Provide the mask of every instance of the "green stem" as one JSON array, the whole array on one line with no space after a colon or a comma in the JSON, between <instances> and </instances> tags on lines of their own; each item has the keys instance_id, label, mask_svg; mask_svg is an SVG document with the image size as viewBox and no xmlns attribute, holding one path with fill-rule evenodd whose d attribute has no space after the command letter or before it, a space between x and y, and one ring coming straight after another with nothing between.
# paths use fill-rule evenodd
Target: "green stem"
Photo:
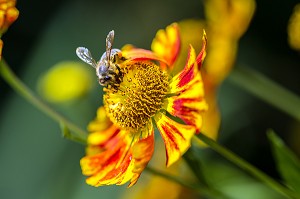
<instances>
[{"instance_id":1,"label":"green stem","mask_svg":"<svg viewBox=\"0 0 300 199\"><path fill-rule=\"evenodd\" d=\"M283 111L296 119L300 121L300 97L291 92L275 82L263 75L247 67L236 67L231 73L228 79L233 83L247 91L251 93L272 105L277 108Z\"/></svg>"},{"instance_id":2,"label":"green stem","mask_svg":"<svg viewBox=\"0 0 300 199\"><path fill-rule=\"evenodd\" d=\"M79 127L52 109L52 108L37 97L32 90L31 90L17 77L9 67L6 62L2 59L0 62L0 74L7 83L18 93L36 107L43 112L56 121L61 124L62 123L72 131L73 135L76 139L82 140L86 140L87 136L87 133Z\"/></svg>"},{"instance_id":3,"label":"green stem","mask_svg":"<svg viewBox=\"0 0 300 199\"><path fill-rule=\"evenodd\" d=\"M191 148L187 151L186 151L183 157L186 161L187 165L189 166L191 170L194 174L195 176L198 180L199 185L204 186L209 186L209 185L203 172L202 164L201 163L199 158L196 158L196 152L192 149L194 148Z\"/></svg>"},{"instance_id":4,"label":"green stem","mask_svg":"<svg viewBox=\"0 0 300 199\"><path fill-rule=\"evenodd\" d=\"M191 184L184 181L177 177L157 170L148 166L147 166L145 170L153 174L161 177L176 183L182 186L192 190L199 194L200 195L205 196L209 198L213 198L228 199L228 197L214 190L212 190L206 187L200 186L195 184Z\"/></svg>"},{"instance_id":5,"label":"green stem","mask_svg":"<svg viewBox=\"0 0 300 199\"><path fill-rule=\"evenodd\" d=\"M194 140L197 142L201 142L202 141L212 148L215 151L233 163L249 173L253 176L260 180L277 192L289 198L293 199L300 198L300 196L294 192L287 188L282 185L276 181L247 162L229 150L220 145L216 142L210 138L201 133L196 136L194 136Z\"/></svg>"}]
</instances>

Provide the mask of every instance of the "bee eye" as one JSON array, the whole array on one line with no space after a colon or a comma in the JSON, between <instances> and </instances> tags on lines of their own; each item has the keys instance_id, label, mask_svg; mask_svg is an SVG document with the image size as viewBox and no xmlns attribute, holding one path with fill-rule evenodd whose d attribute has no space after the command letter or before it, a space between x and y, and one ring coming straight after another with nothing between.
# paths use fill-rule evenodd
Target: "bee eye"
<instances>
[{"instance_id":1,"label":"bee eye","mask_svg":"<svg viewBox=\"0 0 300 199\"><path fill-rule=\"evenodd\" d=\"M110 76L106 76L104 77L105 81L111 80L110 79L112 78Z\"/></svg>"},{"instance_id":2,"label":"bee eye","mask_svg":"<svg viewBox=\"0 0 300 199\"><path fill-rule=\"evenodd\" d=\"M104 72L104 68L105 67L101 66L97 69L97 74L102 74Z\"/></svg>"}]
</instances>

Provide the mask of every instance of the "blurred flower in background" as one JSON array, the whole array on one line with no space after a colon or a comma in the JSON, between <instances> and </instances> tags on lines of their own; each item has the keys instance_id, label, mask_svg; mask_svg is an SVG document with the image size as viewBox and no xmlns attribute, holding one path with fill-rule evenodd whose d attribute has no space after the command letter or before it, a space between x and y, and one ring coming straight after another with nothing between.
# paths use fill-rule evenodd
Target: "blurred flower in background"
<instances>
[{"instance_id":1,"label":"blurred flower in background","mask_svg":"<svg viewBox=\"0 0 300 199\"><path fill-rule=\"evenodd\" d=\"M294 10L291 16L290 17L288 25L288 41L290 46L294 49L299 51L300 49L300 4L296 4L298 5L295 5Z\"/></svg>"},{"instance_id":2,"label":"blurred flower in background","mask_svg":"<svg viewBox=\"0 0 300 199\"><path fill-rule=\"evenodd\" d=\"M203 132L215 139L218 134L220 123L220 115L217 103L217 95L218 87L229 74L231 70L234 66L238 48L238 42L240 38L247 29L254 13L255 7L255 0L226 0L222 1L216 0L208 0L204 1L205 15L205 21L209 35L208 54L202 70L206 95L206 96L210 109L205 113L204 118Z\"/></svg>"},{"instance_id":3,"label":"blurred flower in background","mask_svg":"<svg viewBox=\"0 0 300 199\"><path fill-rule=\"evenodd\" d=\"M215 0L210 1L208 0L204 1L205 15L205 20L207 24L210 37L212 37L212 41L210 44L211 49L206 61L205 72L209 81L214 84L220 84L228 75L234 65L237 51L238 40L243 34L247 29L254 13L255 7L255 0L227 0L223 1Z\"/></svg>"},{"instance_id":4,"label":"blurred flower in background","mask_svg":"<svg viewBox=\"0 0 300 199\"><path fill-rule=\"evenodd\" d=\"M38 90L41 96L46 100L52 103L62 103L77 99L84 96L91 91L93 85L94 75L88 67L84 64L80 62L68 61L64 61L59 63L58 63L53 66L47 71L45 73L40 79L38 83Z\"/></svg>"}]
</instances>

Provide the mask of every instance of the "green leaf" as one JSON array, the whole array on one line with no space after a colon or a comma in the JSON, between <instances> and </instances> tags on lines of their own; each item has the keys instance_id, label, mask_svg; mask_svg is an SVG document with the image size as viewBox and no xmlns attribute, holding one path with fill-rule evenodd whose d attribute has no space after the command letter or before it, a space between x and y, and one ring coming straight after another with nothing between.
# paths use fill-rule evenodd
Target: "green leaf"
<instances>
[{"instance_id":1,"label":"green leaf","mask_svg":"<svg viewBox=\"0 0 300 199\"><path fill-rule=\"evenodd\" d=\"M281 194L288 198L294 199L295 198L300 199L300 194L297 193L288 188L267 175L246 161L241 158L231 151L219 144L215 141L204 134L202 133L201 133L195 136L194 135L194 140L198 142L203 142L209 146L209 147L234 164L247 172L263 182L271 188Z\"/></svg>"},{"instance_id":2,"label":"green leaf","mask_svg":"<svg viewBox=\"0 0 300 199\"><path fill-rule=\"evenodd\" d=\"M294 190L295 192L300 193L300 161L296 155L288 148L282 140L282 139L277 136L271 129L267 133L270 141L272 145L272 150L277 166L277 168L287 186Z\"/></svg>"},{"instance_id":3,"label":"green leaf","mask_svg":"<svg viewBox=\"0 0 300 199\"><path fill-rule=\"evenodd\" d=\"M86 140L81 138L81 137L76 136L73 134L72 133L66 124L62 122L60 122L60 126L61 132L63 137L70 140L86 145Z\"/></svg>"},{"instance_id":4,"label":"green leaf","mask_svg":"<svg viewBox=\"0 0 300 199\"><path fill-rule=\"evenodd\" d=\"M283 111L296 119L300 122L300 97L282 86L271 79L258 72L254 70L249 67L235 67L231 73L228 79L233 83L240 87L246 91L251 93L257 97L263 100L267 103L272 105L277 108Z\"/></svg>"}]
</instances>

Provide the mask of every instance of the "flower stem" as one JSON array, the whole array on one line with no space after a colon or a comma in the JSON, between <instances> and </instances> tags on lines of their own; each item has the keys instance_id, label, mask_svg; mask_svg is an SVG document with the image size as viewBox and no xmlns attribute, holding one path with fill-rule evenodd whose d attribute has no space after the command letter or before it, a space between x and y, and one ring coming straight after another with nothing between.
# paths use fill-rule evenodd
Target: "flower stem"
<instances>
[{"instance_id":1,"label":"flower stem","mask_svg":"<svg viewBox=\"0 0 300 199\"><path fill-rule=\"evenodd\" d=\"M86 140L87 136L87 133L79 127L55 111L48 105L36 96L33 91L28 88L13 72L4 60L2 59L0 62L0 74L3 78L15 91L40 110L59 123L63 123L73 133L73 138L75 138L78 140ZM71 137L66 137L69 138Z\"/></svg>"},{"instance_id":2,"label":"flower stem","mask_svg":"<svg viewBox=\"0 0 300 199\"><path fill-rule=\"evenodd\" d=\"M186 182L175 176L162 172L150 167L151 166L147 166L145 170L153 174L154 175L160 176L166 179L176 183L182 186L192 190L199 194L199 195L208 197L209 198L214 198L219 199L217 198L224 199L228 199L228 197L217 191L211 189L207 187L196 185L198 184L191 184Z\"/></svg>"},{"instance_id":3,"label":"flower stem","mask_svg":"<svg viewBox=\"0 0 300 199\"><path fill-rule=\"evenodd\" d=\"M291 190L285 187L255 167L238 156L229 150L218 144L218 143L201 133L196 136L194 136L194 140L197 142L201 142L201 141L205 143L222 156L250 174L263 182L274 190L283 195L289 198L293 199L300 198L300 196Z\"/></svg>"},{"instance_id":4,"label":"flower stem","mask_svg":"<svg viewBox=\"0 0 300 199\"><path fill-rule=\"evenodd\" d=\"M291 92L267 77L253 70L248 67L236 67L232 72L228 78L231 82L247 91L251 93L272 105L277 108L283 111L296 119L300 121L300 97Z\"/></svg>"}]
</instances>

